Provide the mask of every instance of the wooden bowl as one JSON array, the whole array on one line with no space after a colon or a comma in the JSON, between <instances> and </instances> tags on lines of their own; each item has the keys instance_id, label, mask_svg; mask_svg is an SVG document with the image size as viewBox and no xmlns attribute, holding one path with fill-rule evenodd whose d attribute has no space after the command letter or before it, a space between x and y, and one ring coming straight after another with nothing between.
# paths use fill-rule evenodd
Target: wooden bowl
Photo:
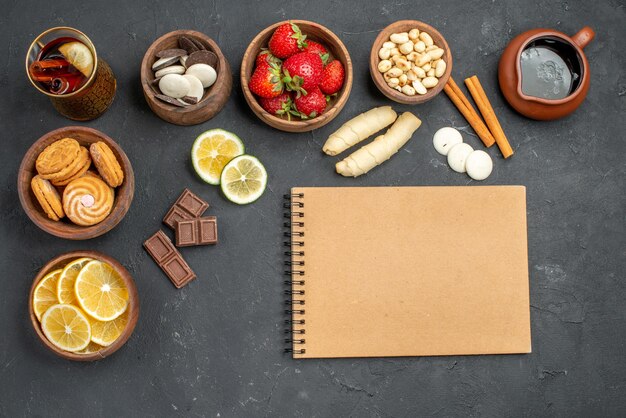
<instances>
[{"instance_id":1,"label":"wooden bowl","mask_svg":"<svg viewBox=\"0 0 626 418\"><path fill-rule=\"evenodd\" d=\"M213 40L204 34L193 30L177 30L166 34L155 40L145 53L141 66L141 82L144 96L149 106L156 115L168 122L179 125L194 125L207 121L216 115L225 105L230 95L232 88L232 73L228 62L218 46ZM154 94L159 94L158 88L151 84L155 77L152 67L157 58L154 54L165 49L178 48L178 39L181 35L193 38L205 46L207 50L211 51L216 54L218 58L216 82L210 87L205 90L202 100L196 104L183 107L175 106L164 102L156 98Z\"/></svg>"},{"instance_id":2,"label":"wooden bowl","mask_svg":"<svg viewBox=\"0 0 626 418\"><path fill-rule=\"evenodd\" d=\"M374 42L371 50L370 59L370 74L377 88L388 98L396 102L404 104L418 104L426 102L430 100L442 91L451 74L452 68L452 56L448 45L444 37L433 27L425 23L415 20L402 20L393 23L382 30ZM447 66L446 70L443 76L439 78L439 82L435 87L428 89L425 95L408 96L388 86L382 75L378 70L378 65L381 60L378 55L383 43L389 40L390 35L395 33L407 32L414 28L427 32L432 37L434 44L444 49L444 54L442 57Z\"/></svg>"},{"instance_id":3,"label":"wooden bowl","mask_svg":"<svg viewBox=\"0 0 626 418\"><path fill-rule=\"evenodd\" d=\"M91 128L76 126L69 126L49 132L36 141L29 149L23 158L18 174L18 182L17 186L20 202L25 212L34 223L43 230L57 237L74 240L81 240L93 238L101 235L112 229L120 222L127 212L133 199L135 183L133 170L131 164L126 155L116 142L103 133ZM31 190L31 180L36 175L35 162L40 153L50 144L65 137L75 138L83 146L89 148L90 144L100 141L104 142L110 147L120 164L124 173L124 180L121 186L115 189L115 200L110 214L100 223L90 226L80 226L72 223L66 218L56 221L51 220L45 213Z\"/></svg>"},{"instance_id":4,"label":"wooden bowl","mask_svg":"<svg viewBox=\"0 0 626 418\"><path fill-rule=\"evenodd\" d=\"M284 21L273 24L262 31L251 41L243 57L240 74L241 84L245 99L252 110L262 121L279 130L290 132L306 132L322 127L335 118L343 108L349 97L353 80L352 62L348 51L342 42L333 32L321 25L313 22L302 20L289 20L298 25L307 38L321 43L326 46L332 59L339 59L345 68L345 78L343 87L336 96L332 97L323 114L311 119L303 120L293 116L291 121L272 115L264 110L258 102L256 96L248 89L249 80L254 70L255 60L262 47L267 47L270 38L277 27L289 21Z\"/></svg>"},{"instance_id":5,"label":"wooden bowl","mask_svg":"<svg viewBox=\"0 0 626 418\"><path fill-rule=\"evenodd\" d=\"M134 281L128 271L115 259L107 255L94 251L74 251L62 254L54 258L44 265L35 278L31 287L29 297L29 311L31 322L36 333L41 341L46 347L59 356L66 359L76 361L90 361L99 360L109 356L115 352L126 343L130 336L133 332L139 316L139 300L136 287ZM35 314L32 303L34 291L37 285L44 276L51 271L65 266L71 261L83 257L87 257L108 263L115 270L119 273L126 285L129 293L129 316L127 324L121 335L110 345L97 352L84 354L69 352L58 348L51 343L44 334L41 328L40 323Z\"/></svg>"}]
</instances>

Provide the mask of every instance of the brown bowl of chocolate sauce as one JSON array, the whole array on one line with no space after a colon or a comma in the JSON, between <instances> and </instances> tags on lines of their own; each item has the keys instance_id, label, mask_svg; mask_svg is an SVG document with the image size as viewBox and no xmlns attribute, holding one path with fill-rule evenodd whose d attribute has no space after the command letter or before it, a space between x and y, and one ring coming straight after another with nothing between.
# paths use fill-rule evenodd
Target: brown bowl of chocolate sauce
<instances>
[{"instance_id":1,"label":"brown bowl of chocolate sauce","mask_svg":"<svg viewBox=\"0 0 626 418\"><path fill-rule=\"evenodd\" d=\"M590 82L589 64L582 50L594 37L596 33L589 27L585 27L572 37L560 32L548 29L535 29L520 34L509 43L499 62L498 74L500 87L506 99L513 108L523 115L536 120L554 120L572 113L582 102L586 96Z\"/></svg>"}]
</instances>

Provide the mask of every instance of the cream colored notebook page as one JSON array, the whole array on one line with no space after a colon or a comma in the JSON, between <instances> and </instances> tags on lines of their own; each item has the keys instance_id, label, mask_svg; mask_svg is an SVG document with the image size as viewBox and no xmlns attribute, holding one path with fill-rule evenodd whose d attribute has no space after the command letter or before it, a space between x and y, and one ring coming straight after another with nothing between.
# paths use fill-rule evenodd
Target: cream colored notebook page
<instances>
[{"instance_id":1,"label":"cream colored notebook page","mask_svg":"<svg viewBox=\"0 0 626 418\"><path fill-rule=\"evenodd\" d=\"M525 186L477 186L473 187L409 187L293 188L291 201L292 219L292 346L294 358L414 356L526 353L531 352Z\"/></svg>"}]
</instances>

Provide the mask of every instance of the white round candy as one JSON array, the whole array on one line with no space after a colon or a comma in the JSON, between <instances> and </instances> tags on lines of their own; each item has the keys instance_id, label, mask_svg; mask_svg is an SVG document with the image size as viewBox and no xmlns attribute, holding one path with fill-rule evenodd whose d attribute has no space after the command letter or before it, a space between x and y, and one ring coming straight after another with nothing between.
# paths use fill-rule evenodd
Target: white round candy
<instances>
[{"instance_id":1,"label":"white round candy","mask_svg":"<svg viewBox=\"0 0 626 418\"><path fill-rule=\"evenodd\" d=\"M159 89L163 94L173 98L181 98L187 95L190 89L190 82L181 75L175 74L168 74L159 79Z\"/></svg>"},{"instance_id":2,"label":"white round candy","mask_svg":"<svg viewBox=\"0 0 626 418\"><path fill-rule=\"evenodd\" d=\"M198 78L190 74L186 74L182 76L189 81L190 85L190 90L186 95L197 98L198 102L202 99L204 92L204 88L201 82Z\"/></svg>"},{"instance_id":3,"label":"white round candy","mask_svg":"<svg viewBox=\"0 0 626 418\"><path fill-rule=\"evenodd\" d=\"M208 88L215 83L217 76L216 72L214 68L206 64L199 63L192 65L186 70L186 74L192 75L196 77L201 81L204 88Z\"/></svg>"},{"instance_id":4,"label":"white round candy","mask_svg":"<svg viewBox=\"0 0 626 418\"><path fill-rule=\"evenodd\" d=\"M181 65L173 65L164 68L155 72L155 78L158 78L168 74L184 74L185 72L185 67Z\"/></svg>"},{"instance_id":5,"label":"white round candy","mask_svg":"<svg viewBox=\"0 0 626 418\"><path fill-rule=\"evenodd\" d=\"M455 145L463 142L461 133L457 130L451 127L443 127L436 132L433 137L433 143L434 147L439 154L446 156L451 148Z\"/></svg>"},{"instance_id":6,"label":"white round candy","mask_svg":"<svg viewBox=\"0 0 626 418\"><path fill-rule=\"evenodd\" d=\"M467 157L466 162L466 169L467 173L472 179L477 180L484 180L491 174L493 166L492 160L490 156L485 152L481 150L478 150L473 152Z\"/></svg>"},{"instance_id":7,"label":"white round candy","mask_svg":"<svg viewBox=\"0 0 626 418\"><path fill-rule=\"evenodd\" d=\"M466 160L469 155L474 151L472 147L468 144L464 143L460 143L453 146L449 151L447 155L447 160L449 165L453 170L457 172L462 173L466 172Z\"/></svg>"}]
</instances>

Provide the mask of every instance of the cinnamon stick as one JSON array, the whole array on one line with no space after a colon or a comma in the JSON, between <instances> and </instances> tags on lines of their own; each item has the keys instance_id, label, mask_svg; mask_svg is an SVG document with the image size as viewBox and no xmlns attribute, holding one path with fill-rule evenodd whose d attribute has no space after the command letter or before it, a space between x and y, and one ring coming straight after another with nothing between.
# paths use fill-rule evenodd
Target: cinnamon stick
<instances>
[{"instance_id":1,"label":"cinnamon stick","mask_svg":"<svg viewBox=\"0 0 626 418\"><path fill-rule=\"evenodd\" d=\"M479 116L451 77L444 87L445 92L457 108L472 127L486 147L490 147L494 144L495 140L494 138Z\"/></svg>"},{"instance_id":2,"label":"cinnamon stick","mask_svg":"<svg viewBox=\"0 0 626 418\"><path fill-rule=\"evenodd\" d=\"M465 79L465 83L491 132L504 158L509 158L514 152L504 133L493 108L487 97L485 92L476 75Z\"/></svg>"}]
</instances>

